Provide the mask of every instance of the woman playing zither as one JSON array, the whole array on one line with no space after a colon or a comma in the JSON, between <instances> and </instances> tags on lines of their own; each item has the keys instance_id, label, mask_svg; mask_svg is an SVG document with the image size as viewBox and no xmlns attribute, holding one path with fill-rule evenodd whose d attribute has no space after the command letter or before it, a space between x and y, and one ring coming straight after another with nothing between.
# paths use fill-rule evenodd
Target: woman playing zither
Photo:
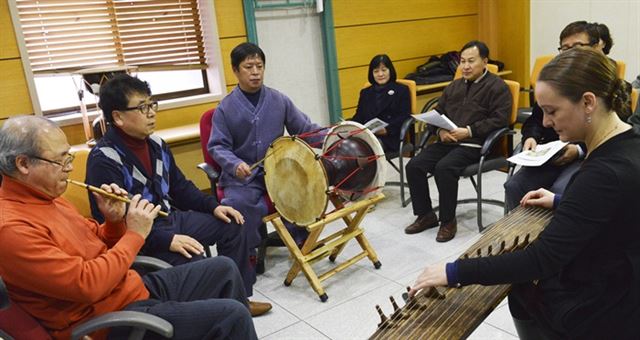
<instances>
[{"instance_id":1,"label":"woman playing zither","mask_svg":"<svg viewBox=\"0 0 640 340\"><path fill-rule=\"evenodd\" d=\"M553 127L563 141L585 141L589 153L581 168L570 181L564 195L560 198L545 190L530 192L522 200L521 204L555 208L554 217L538 239L526 249L498 256L457 260L453 263L428 266L416 281L410 295L426 287L441 286L489 285L512 283L513 288L509 298L510 309L521 339L551 339L584 338L637 339L640 332L640 209L640 127L632 127L619 119L615 111L622 110L626 99L625 83L617 78L615 69L605 57L593 51L577 48L558 55L542 70L535 90L537 100L544 113L544 126Z\"/></svg>"}]
</instances>

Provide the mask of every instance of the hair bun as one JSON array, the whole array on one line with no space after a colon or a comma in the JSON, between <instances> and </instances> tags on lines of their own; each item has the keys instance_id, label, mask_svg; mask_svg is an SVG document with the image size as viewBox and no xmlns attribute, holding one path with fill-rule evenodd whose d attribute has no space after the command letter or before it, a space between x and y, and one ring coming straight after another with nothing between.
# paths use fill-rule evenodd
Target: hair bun
<instances>
[{"instance_id":1,"label":"hair bun","mask_svg":"<svg viewBox=\"0 0 640 340\"><path fill-rule=\"evenodd\" d=\"M630 92L629 84L623 79L618 78L613 84L611 94L611 108L619 115L621 119L626 120L631 114L631 102L629 94Z\"/></svg>"}]
</instances>

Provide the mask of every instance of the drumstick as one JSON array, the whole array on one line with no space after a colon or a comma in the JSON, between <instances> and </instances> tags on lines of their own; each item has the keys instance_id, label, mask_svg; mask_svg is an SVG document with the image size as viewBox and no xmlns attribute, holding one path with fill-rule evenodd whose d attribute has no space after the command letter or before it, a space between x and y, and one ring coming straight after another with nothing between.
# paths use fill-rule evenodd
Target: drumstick
<instances>
[{"instance_id":1,"label":"drumstick","mask_svg":"<svg viewBox=\"0 0 640 340\"><path fill-rule=\"evenodd\" d=\"M84 188L91 192L95 192L103 196L114 199L125 203L129 203L132 201L128 198L124 197L113 194L103 190L97 187L81 182L69 179L67 179L67 182ZM164 217L168 217L168 213L160 210L157 214Z\"/></svg>"},{"instance_id":2,"label":"drumstick","mask_svg":"<svg viewBox=\"0 0 640 340\"><path fill-rule=\"evenodd\" d=\"M275 153L275 150L271 152L267 152L265 156L261 159L256 162L249 167L249 171L253 171L256 167L265 161L265 159L271 156Z\"/></svg>"},{"instance_id":3,"label":"drumstick","mask_svg":"<svg viewBox=\"0 0 640 340\"><path fill-rule=\"evenodd\" d=\"M267 155L253 164L249 167L249 171L252 171L258 166L262 163L263 163L266 158L271 155L268 152Z\"/></svg>"}]
</instances>

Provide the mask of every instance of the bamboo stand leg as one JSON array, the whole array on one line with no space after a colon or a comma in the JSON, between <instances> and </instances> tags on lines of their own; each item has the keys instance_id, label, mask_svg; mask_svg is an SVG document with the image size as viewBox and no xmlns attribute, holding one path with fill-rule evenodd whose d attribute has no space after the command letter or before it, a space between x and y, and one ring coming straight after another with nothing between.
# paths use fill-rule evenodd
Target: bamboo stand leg
<instances>
[{"instance_id":1,"label":"bamboo stand leg","mask_svg":"<svg viewBox=\"0 0 640 340\"><path fill-rule=\"evenodd\" d=\"M379 269L381 265L373 248L363 234L361 234L355 237L362 249L366 251L368 257L374 265L375 269ZM343 220L347 226L347 233L352 231L359 227L369 208L369 205L357 211L355 217L352 219L348 214L343 217ZM335 248L329 258L334 263L338 255L342 252L346 245L346 243L344 243ZM343 207L342 201L338 197L332 196L330 201L337 207Z\"/></svg>"},{"instance_id":2,"label":"bamboo stand leg","mask_svg":"<svg viewBox=\"0 0 640 340\"><path fill-rule=\"evenodd\" d=\"M367 251L367 255L370 260L373 264L375 268L375 269L379 269L381 266L381 262L378 260L377 255L375 251L369 242L364 234L359 234L361 235L356 236L356 241L360 244L361 248Z\"/></svg>"},{"instance_id":3,"label":"bamboo stand leg","mask_svg":"<svg viewBox=\"0 0 640 340\"><path fill-rule=\"evenodd\" d=\"M353 219L348 215L341 217L347 226L345 229L345 233L351 232L357 228L362 220L363 214L361 214L362 211L366 211L367 208L363 210L357 210L356 215ZM329 256L330 261L334 262L337 257L343 250L346 246L345 242L334 249L330 257Z\"/></svg>"},{"instance_id":4,"label":"bamboo stand leg","mask_svg":"<svg viewBox=\"0 0 640 340\"><path fill-rule=\"evenodd\" d=\"M307 263L303 254L293 239L283 222L280 216L270 219L276 230L294 258L294 262L284 282L285 286L289 286L301 270L302 270L307 279L314 290L323 302L328 298L320 283L320 281L311 267L309 263ZM309 245L312 240L313 244L314 244L322 230L311 232L305 243L305 246Z\"/></svg>"},{"instance_id":5,"label":"bamboo stand leg","mask_svg":"<svg viewBox=\"0 0 640 340\"><path fill-rule=\"evenodd\" d=\"M300 250L277 212L263 219L264 222L271 222L293 257L294 261L285 279L284 284L289 286L301 270L314 290L324 303L328 297L320 283L326 279L356 263L366 256L372 261L376 269L381 267L376 254L366 237L363 235L364 231L360 226L371 205L381 200L385 196L381 195L356 203L346 208L337 196L331 199L338 210L328 215L306 227L311 232ZM360 253L319 276L314 271L311 264L329 256L332 261L342 252L348 242L355 238L362 249ZM340 219L347 225L339 231L320 240L321 244L317 243L321 234L327 224ZM353 218L349 215L356 213Z\"/></svg>"}]
</instances>

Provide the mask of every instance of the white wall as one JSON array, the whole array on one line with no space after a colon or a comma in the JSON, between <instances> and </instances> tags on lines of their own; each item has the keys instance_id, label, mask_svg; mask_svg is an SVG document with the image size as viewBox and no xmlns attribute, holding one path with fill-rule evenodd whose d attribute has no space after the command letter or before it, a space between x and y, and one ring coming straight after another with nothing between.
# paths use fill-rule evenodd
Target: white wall
<instances>
[{"instance_id":1,"label":"white wall","mask_svg":"<svg viewBox=\"0 0 640 340\"><path fill-rule=\"evenodd\" d=\"M265 84L282 92L291 98L295 105L309 116L312 121L326 127L330 121L328 111L325 73L320 16L316 13L315 6L311 8L300 8L284 10L264 10L256 11L256 21L258 36L258 41L266 56Z\"/></svg>"},{"instance_id":2,"label":"white wall","mask_svg":"<svg viewBox=\"0 0 640 340\"><path fill-rule=\"evenodd\" d=\"M615 60L623 60L626 64L625 79L630 82L640 74L640 0L531 0L531 40L531 67L538 55L555 54L559 45L558 37L562 29L571 22L579 20L584 20L606 24L609 28L614 41L614 45L609 56Z\"/></svg>"}]
</instances>

